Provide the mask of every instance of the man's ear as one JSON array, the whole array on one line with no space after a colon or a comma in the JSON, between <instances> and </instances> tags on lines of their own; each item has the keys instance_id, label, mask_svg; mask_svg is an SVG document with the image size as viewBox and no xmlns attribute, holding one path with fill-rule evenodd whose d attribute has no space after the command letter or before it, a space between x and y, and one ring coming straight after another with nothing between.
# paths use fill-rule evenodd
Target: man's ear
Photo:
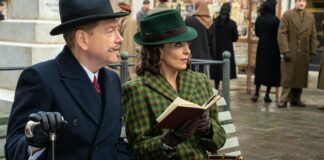
<instances>
[{"instance_id":1,"label":"man's ear","mask_svg":"<svg viewBox=\"0 0 324 160\"><path fill-rule=\"evenodd\" d=\"M80 30L77 30L75 34L76 44L77 45L83 50L87 50L88 48L88 44L89 46L88 42L89 42L88 40L89 36L88 38L88 33L84 31L79 29Z\"/></svg>"}]
</instances>

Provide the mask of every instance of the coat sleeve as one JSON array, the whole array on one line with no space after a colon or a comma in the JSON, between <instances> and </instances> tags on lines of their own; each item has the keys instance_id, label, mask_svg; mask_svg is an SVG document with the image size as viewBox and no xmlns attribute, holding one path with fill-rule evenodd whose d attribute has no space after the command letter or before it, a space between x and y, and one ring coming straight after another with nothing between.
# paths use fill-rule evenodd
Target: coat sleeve
<instances>
[{"instance_id":1,"label":"coat sleeve","mask_svg":"<svg viewBox=\"0 0 324 160\"><path fill-rule=\"evenodd\" d=\"M216 39L214 33L215 29L214 31L214 22L209 29L208 27L208 36L209 36L208 40L208 44L210 52L210 56L214 59L215 59L215 54L214 56L215 51L215 47L214 49L215 45L213 44L216 44Z\"/></svg>"},{"instance_id":2,"label":"coat sleeve","mask_svg":"<svg viewBox=\"0 0 324 160\"><path fill-rule=\"evenodd\" d=\"M212 136L208 138L204 137L200 137L200 142L205 149L211 152L214 152L221 148L224 144L226 139L226 134L224 130L221 126L218 120L218 115L216 103L209 111L209 115L212 122L212 128L211 126L212 132ZM204 76L204 80L206 88L208 88L209 95L212 96L213 94L212 87L209 82L209 81L206 76Z\"/></svg>"},{"instance_id":3,"label":"coat sleeve","mask_svg":"<svg viewBox=\"0 0 324 160\"><path fill-rule=\"evenodd\" d=\"M311 46L310 50L311 58L312 58L316 55L317 51L317 37L316 28L314 16L312 14L311 18L312 16L312 27L310 37L310 48Z\"/></svg>"},{"instance_id":4,"label":"coat sleeve","mask_svg":"<svg viewBox=\"0 0 324 160\"><path fill-rule=\"evenodd\" d=\"M5 147L6 160L28 159L28 146L25 140L24 129L27 122L29 114L34 113L40 111L47 111L50 103L49 92L44 81L36 70L32 68L29 68L22 72L18 82L15 94L15 98L10 115L8 124L7 137L7 141Z\"/></svg>"},{"instance_id":5,"label":"coat sleeve","mask_svg":"<svg viewBox=\"0 0 324 160\"><path fill-rule=\"evenodd\" d=\"M285 53L290 51L288 40L288 35L289 37L288 33L289 23L287 18L287 14L286 12L283 16L281 21L280 24L278 32L278 40L279 48L281 53Z\"/></svg>"},{"instance_id":6,"label":"coat sleeve","mask_svg":"<svg viewBox=\"0 0 324 160\"><path fill-rule=\"evenodd\" d=\"M260 20L258 16L255 23L255 33L258 38L260 34L259 33L259 22Z\"/></svg>"},{"instance_id":7,"label":"coat sleeve","mask_svg":"<svg viewBox=\"0 0 324 160\"><path fill-rule=\"evenodd\" d=\"M278 33L279 28L280 24L280 20L276 17L275 16L274 23L273 30L274 28L275 33Z\"/></svg>"},{"instance_id":8,"label":"coat sleeve","mask_svg":"<svg viewBox=\"0 0 324 160\"><path fill-rule=\"evenodd\" d=\"M233 21L232 35L232 41L235 42L237 41L239 37L238 32L237 26L235 21Z\"/></svg>"},{"instance_id":9,"label":"coat sleeve","mask_svg":"<svg viewBox=\"0 0 324 160\"><path fill-rule=\"evenodd\" d=\"M143 95L143 87L142 87L136 83L131 82L123 86L123 94L124 96L123 101L123 105L125 109L124 116L126 127L126 134L132 150L136 159L169 159L176 154L166 154L161 148L162 143L159 136L151 137L152 133L149 133L153 130L150 120L150 114ZM159 133L154 135L160 135Z\"/></svg>"}]
</instances>

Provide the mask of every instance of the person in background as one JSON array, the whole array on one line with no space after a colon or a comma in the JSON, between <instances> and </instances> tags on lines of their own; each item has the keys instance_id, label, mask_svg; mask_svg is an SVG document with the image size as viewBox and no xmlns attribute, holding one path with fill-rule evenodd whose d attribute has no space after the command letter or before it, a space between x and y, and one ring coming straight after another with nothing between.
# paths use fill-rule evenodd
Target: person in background
<instances>
[{"instance_id":1,"label":"person in background","mask_svg":"<svg viewBox=\"0 0 324 160\"><path fill-rule=\"evenodd\" d=\"M154 127L157 124L156 119L171 103L177 96L197 104L202 104L207 99L213 95L212 88L206 75L188 69L190 54L188 42L198 37L195 29L186 26L179 12L175 10L166 10L149 15L140 22L140 31L134 37L135 41L142 45L141 56L142 60L137 69L138 78L123 85L123 105L125 109L124 116L126 124L126 135L136 159L146 160L159 159L181 159L192 160L209 159L206 151L215 152L225 144L225 132L218 122L216 105L195 119L184 122L180 127L173 129L158 129Z\"/></svg>"},{"instance_id":2,"label":"person in background","mask_svg":"<svg viewBox=\"0 0 324 160\"><path fill-rule=\"evenodd\" d=\"M143 5L140 11L137 12L136 17L137 24L139 24L139 23L144 17L148 15L148 11L150 10L149 6L150 8L150 1L148 0L144 0L143 3Z\"/></svg>"},{"instance_id":3,"label":"person in background","mask_svg":"<svg viewBox=\"0 0 324 160\"><path fill-rule=\"evenodd\" d=\"M289 100L292 107L304 107L307 105L301 100L302 88L308 87L308 72L309 64L312 59L316 54L317 45L317 41L315 24L315 20L313 15L305 10L306 4L306 0L295 0L296 5L294 9L289 10L284 13L281 20L279 29L278 34L278 42L280 51L283 56L281 80L282 90L280 101L277 106L281 108L287 107L287 103Z\"/></svg>"},{"instance_id":4,"label":"person in background","mask_svg":"<svg viewBox=\"0 0 324 160\"><path fill-rule=\"evenodd\" d=\"M322 54L322 58L320 68L318 80L318 88L324 90L324 54ZM322 22L322 37L324 37L324 19ZM324 105L322 105L320 106L319 107L320 110L324 110Z\"/></svg>"},{"instance_id":5,"label":"person in background","mask_svg":"<svg viewBox=\"0 0 324 160\"><path fill-rule=\"evenodd\" d=\"M0 1L0 21L2 20L6 20L5 19L3 12L4 8L4 3Z\"/></svg>"},{"instance_id":6,"label":"person in background","mask_svg":"<svg viewBox=\"0 0 324 160\"><path fill-rule=\"evenodd\" d=\"M130 4L128 0L119 0L119 2L118 4L121 10L119 11L123 12L127 12L129 15L118 19L118 29L124 40L121 45L121 51L125 51L130 55L135 55L136 53L136 49L135 51L136 44L133 38L133 36L137 31L136 24L136 20L133 19L131 15L132 10L131 9ZM135 62L134 59L131 59L132 62Z\"/></svg>"},{"instance_id":7,"label":"person in background","mask_svg":"<svg viewBox=\"0 0 324 160\"><path fill-rule=\"evenodd\" d=\"M168 10L169 8L169 6L170 0L159 0L159 2L157 6L153 9L148 12L148 15L158 12L165 10Z\"/></svg>"},{"instance_id":8,"label":"person in background","mask_svg":"<svg viewBox=\"0 0 324 160\"><path fill-rule=\"evenodd\" d=\"M196 10L196 12L191 16L186 18L185 21L186 25L191 27L195 29L198 33L198 34L197 38L196 38L190 42L190 46L189 47L191 52L192 58L196 59L200 59L211 60L211 54L210 50L211 40L211 35L212 35L209 30L212 25L213 22L211 16L209 15L209 11L207 5L208 5L206 1L199 1L195 4ZM210 69L203 66L198 66L200 67L199 71L203 73L210 73Z\"/></svg>"},{"instance_id":9,"label":"person in background","mask_svg":"<svg viewBox=\"0 0 324 160\"><path fill-rule=\"evenodd\" d=\"M260 15L257 17L255 25L255 32L259 39L257 48L256 59L255 74L255 78L254 82L256 86L255 93L251 99L254 103L258 100L260 87L263 85L267 86L266 92L264 98L264 102L267 103L273 102L272 101L269 95L272 87L280 87L280 74L281 70L280 65L281 61L280 60L280 53L277 39L277 35L280 21L276 16L276 0L266 0L261 6L259 10Z\"/></svg>"},{"instance_id":10,"label":"person in background","mask_svg":"<svg viewBox=\"0 0 324 160\"><path fill-rule=\"evenodd\" d=\"M225 51L229 51L231 55L230 60L230 78L233 79L237 78L236 72L236 68L235 57L233 46L233 42L236 42L238 39L238 32L236 22L230 18L231 8L231 3L224 3L221 8L220 13L220 15L213 20L213 25L211 29L213 30L213 39L211 44L212 48L211 47L212 51L211 53L214 60L223 60L223 52ZM212 65L211 67L211 71L217 74L211 74L211 78L214 79L215 83L215 88L218 89L219 85L219 83L222 79L222 67L218 65Z\"/></svg>"},{"instance_id":11,"label":"person in background","mask_svg":"<svg viewBox=\"0 0 324 160\"><path fill-rule=\"evenodd\" d=\"M122 96L121 83L117 74L111 70L104 68L107 64L119 62L119 50L123 39L118 31L116 18L126 16L125 12L114 13L109 0L59 0L59 8L61 23L50 32L51 35L58 35L62 34L67 44L55 59L40 63L27 68L21 74L16 88L15 97L9 119L5 149L6 160L46 160L51 158L53 154L50 141L50 133L56 133L55 150L55 156L57 160L112 160L127 159L126 151L122 145L124 143L120 137L122 122Z\"/></svg>"}]
</instances>

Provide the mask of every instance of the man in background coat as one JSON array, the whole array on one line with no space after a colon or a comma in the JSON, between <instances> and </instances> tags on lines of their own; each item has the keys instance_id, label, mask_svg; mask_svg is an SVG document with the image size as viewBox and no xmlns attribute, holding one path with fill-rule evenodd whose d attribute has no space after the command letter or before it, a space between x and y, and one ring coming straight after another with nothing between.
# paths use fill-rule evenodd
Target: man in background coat
<instances>
[{"instance_id":1,"label":"man in background coat","mask_svg":"<svg viewBox=\"0 0 324 160\"><path fill-rule=\"evenodd\" d=\"M148 11L150 10L149 6L150 8L150 2L149 0L145 0L143 1L143 5L141 9L142 10L139 10L136 14L137 27L139 28L139 23L142 19L148 15Z\"/></svg>"},{"instance_id":2,"label":"man in background coat","mask_svg":"<svg viewBox=\"0 0 324 160\"><path fill-rule=\"evenodd\" d=\"M121 51L125 51L130 55L135 55L136 53L136 44L133 38L133 37L137 31L137 26L136 28L137 23L135 19L132 18L131 13L132 12L129 0L119 0L119 2L118 4L122 12L126 12L130 14L129 15L118 19L118 27L119 31L124 39L123 43L121 45ZM129 62L134 63L136 63L136 59L135 58L131 58Z\"/></svg>"},{"instance_id":3,"label":"man in background coat","mask_svg":"<svg viewBox=\"0 0 324 160\"><path fill-rule=\"evenodd\" d=\"M278 108L287 107L287 102L290 101L291 106L296 107L305 107L305 103L301 101L301 97L302 89L307 87L308 79L308 70L309 64L312 58L316 54L317 40L316 35L315 20L313 15L305 10L306 4L306 0L296 0L296 8L286 11L283 16L280 25L278 33L278 40L280 51L284 58L282 65L282 73L281 80L282 90L280 102L278 104Z\"/></svg>"},{"instance_id":4,"label":"man in background coat","mask_svg":"<svg viewBox=\"0 0 324 160\"><path fill-rule=\"evenodd\" d=\"M59 0L60 19L62 23L53 29L50 34L55 35L63 34L66 45L56 58L45 62L34 65L24 70L19 79L16 90L15 98L9 118L7 140L5 150L6 160L49 159L52 154L49 139L49 132L58 134L55 144L56 153L55 157L59 160L107 160L119 159L120 141L122 107L122 99L121 85L117 74L105 68L108 64L118 62L120 45L123 40L117 28L117 17L127 16L125 12L114 13L108 0Z\"/></svg>"},{"instance_id":5,"label":"man in background coat","mask_svg":"<svg viewBox=\"0 0 324 160\"><path fill-rule=\"evenodd\" d=\"M167 10L170 8L170 0L159 0L159 2L157 6L153 9L148 11L148 15L162 11Z\"/></svg>"}]
</instances>

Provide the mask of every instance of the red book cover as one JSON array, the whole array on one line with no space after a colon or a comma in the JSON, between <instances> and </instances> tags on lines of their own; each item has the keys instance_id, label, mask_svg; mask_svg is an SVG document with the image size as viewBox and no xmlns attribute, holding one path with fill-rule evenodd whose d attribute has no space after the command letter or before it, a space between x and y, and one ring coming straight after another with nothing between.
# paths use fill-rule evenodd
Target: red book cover
<instances>
[{"instance_id":1,"label":"red book cover","mask_svg":"<svg viewBox=\"0 0 324 160\"><path fill-rule=\"evenodd\" d=\"M155 127L158 128L164 128L173 129L178 127L185 122L189 120L192 120L196 118L211 107L212 105L218 101L223 104L224 100L221 96L217 95L218 96L213 96L209 98L208 99L202 106L199 105L180 98L181 97L177 97L165 110L160 116L156 119L158 123Z\"/></svg>"},{"instance_id":2,"label":"red book cover","mask_svg":"<svg viewBox=\"0 0 324 160\"><path fill-rule=\"evenodd\" d=\"M194 119L200 115L205 111L205 109L196 107L195 108L189 107L185 107L179 106L174 110L166 117L159 123L156 126L156 128L165 128L172 129L176 128L185 122L185 121Z\"/></svg>"}]
</instances>

